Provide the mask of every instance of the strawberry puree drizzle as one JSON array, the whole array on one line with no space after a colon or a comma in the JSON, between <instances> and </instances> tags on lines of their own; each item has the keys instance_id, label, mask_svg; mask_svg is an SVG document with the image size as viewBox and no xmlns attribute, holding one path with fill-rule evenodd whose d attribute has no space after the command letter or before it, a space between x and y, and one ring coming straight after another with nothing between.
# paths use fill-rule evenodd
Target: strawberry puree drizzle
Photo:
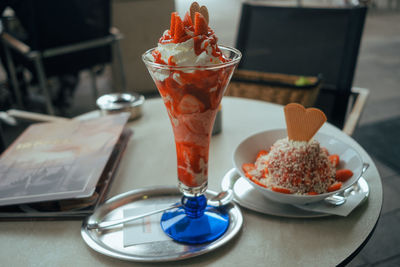
<instances>
[{"instance_id":1,"label":"strawberry puree drizzle","mask_svg":"<svg viewBox=\"0 0 400 267\"><path fill-rule=\"evenodd\" d=\"M173 62L173 58L171 55L168 59L168 65L175 66L176 66L175 62Z\"/></svg>"},{"instance_id":2,"label":"strawberry puree drizzle","mask_svg":"<svg viewBox=\"0 0 400 267\"><path fill-rule=\"evenodd\" d=\"M155 63L167 65L166 62L161 59L161 53L159 51L155 50L152 52L153 58L154 56L154 61Z\"/></svg>"},{"instance_id":3,"label":"strawberry puree drizzle","mask_svg":"<svg viewBox=\"0 0 400 267\"><path fill-rule=\"evenodd\" d=\"M226 67L228 68L217 70L198 70L194 72L187 73L180 71L171 71L170 75L164 80L156 80L156 84L163 99L173 126L176 147L178 168L178 177L181 182L187 186L194 187L200 186L208 180L208 156L209 146L212 128L216 114L233 67ZM178 74L182 83L178 83L174 77Z\"/></svg>"}]
</instances>

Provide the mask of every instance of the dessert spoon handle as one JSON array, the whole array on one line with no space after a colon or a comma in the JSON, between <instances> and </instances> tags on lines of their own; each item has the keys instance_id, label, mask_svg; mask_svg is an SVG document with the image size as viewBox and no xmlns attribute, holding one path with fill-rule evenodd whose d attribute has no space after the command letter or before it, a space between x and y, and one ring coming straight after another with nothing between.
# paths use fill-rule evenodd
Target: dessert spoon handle
<instances>
[{"instance_id":1,"label":"dessert spoon handle","mask_svg":"<svg viewBox=\"0 0 400 267\"><path fill-rule=\"evenodd\" d=\"M109 221L98 222L88 223L86 227L87 227L88 230L92 230L96 229L99 230L103 230L113 226L121 224L139 219L145 217L162 212L164 211L182 206L182 203L179 202L177 203L167 207L162 208L145 213L139 215L131 216L126 218Z\"/></svg>"}]
</instances>

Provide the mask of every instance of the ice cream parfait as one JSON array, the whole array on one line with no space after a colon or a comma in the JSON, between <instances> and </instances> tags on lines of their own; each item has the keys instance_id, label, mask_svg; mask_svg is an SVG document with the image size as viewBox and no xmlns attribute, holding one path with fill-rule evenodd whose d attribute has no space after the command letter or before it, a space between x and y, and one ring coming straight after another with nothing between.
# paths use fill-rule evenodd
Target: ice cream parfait
<instances>
[{"instance_id":1,"label":"ice cream parfait","mask_svg":"<svg viewBox=\"0 0 400 267\"><path fill-rule=\"evenodd\" d=\"M235 68L240 61L241 55L237 49L217 45L217 38L212 30L208 25L208 13L207 8L194 2L182 20L176 12L171 14L171 23L170 27L159 40L157 47L149 50L143 54L142 58L154 81L164 102L173 130L176 147L178 185L183 195L182 201L183 207L163 213L161 224L164 231L175 240L188 243L202 243L214 240L222 235L229 226L229 217L223 210L207 206L207 201L204 194L207 189L210 139L213 125L223 94L229 82Z\"/></svg>"}]
</instances>

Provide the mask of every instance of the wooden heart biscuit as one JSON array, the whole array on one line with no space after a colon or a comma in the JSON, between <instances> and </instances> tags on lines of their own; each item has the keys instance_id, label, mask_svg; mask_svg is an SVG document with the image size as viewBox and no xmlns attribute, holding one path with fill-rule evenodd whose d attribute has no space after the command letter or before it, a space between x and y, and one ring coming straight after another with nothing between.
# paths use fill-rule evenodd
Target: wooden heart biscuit
<instances>
[{"instance_id":1,"label":"wooden heart biscuit","mask_svg":"<svg viewBox=\"0 0 400 267\"><path fill-rule=\"evenodd\" d=\"M324 113L320 110L316 108L309 108L305 109L302 105L295 103L290 103L284 107L284 111L285 115L288 136L290 140L299 141L309 141L316 133L321 127L327 119Z\"/></svg>"},{"instance_id":2,"label":"wooden heart biscuit","mask_svg":"<svg viewBox=\"0 0 400 267\"><path fill-rule=\"evenodd\" d=\"M195 20L195 13L197 12L201 14L202 14L205 19L208 25L209 21L209 16L207 7L203 6L199 7L201 6L196 2L193 2L190 7L190 14L193 24Z\"/></svg>"}]
</instances>

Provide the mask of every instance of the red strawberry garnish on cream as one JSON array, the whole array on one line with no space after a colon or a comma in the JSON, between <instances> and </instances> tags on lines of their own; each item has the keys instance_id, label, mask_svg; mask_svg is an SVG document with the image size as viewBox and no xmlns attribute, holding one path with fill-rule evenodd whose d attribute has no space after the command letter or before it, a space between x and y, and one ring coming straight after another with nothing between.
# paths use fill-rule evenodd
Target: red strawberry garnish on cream
<instances>
[{"instance_id":1,"label":"red strawberry garnish on cream","mask_svg":"<svg viewBox=\"0 0 400 267\"><path fill-rule=\"evenodd\" d=\"M173 36L174 36L175 30L175 25L176 17L178 16L177 12L172 12L174 13L171 13L170 29L170 35Z\"/></svg>"},{"instance_id":2,"label":"red strawberry garnish on cream","mask_svg":"<svg viewBox=\"0 0 400 267\"><path fill-rule=\"evenodd\" d=\"M195 35L200 35L207 34L208 30L208 26L206 21L203 15L197 12L195 14L194 31Z\"/></svg>"},{"instance_id":3,"label":"red strawberry garnish on cream","mask_svg":"<svg viewBox=\"0 0 400 267\"><path fill-rule=\"evenodd\" d=\"M208 25L208 21L209 17L207 8L203 6L200 7L195 1L190 8L190 14L188 11L182 19L177 12L171 13L170 28L159 40L159 50L162 55L153 54L155 62L162 64L173 66L180 66L182 63L188 65L188 62L193 65L204 64L214 64L220 62L225 62L226 60L220 51L217 45L217 38L214 33L214 32ZM194 54L193 56L189 50L184 47L193 46ZM182 49L173 46L167 46L172 43L184 48ZM196 57L204 53L206 54L199 58ZM191 39L194 42L186 42ZM184 56L177 56L177 54L182 55Z\"/></svg>"},{"instance_id":4,"label":"red strawberry garnish on cream","mask_svg":"<svg viewBox=\"0 0 400 267\"><path fill-rule=\"evenodd\" d=\"M182 21L180 17L178 16L176 16L175 19L175 23L174 40L175 42L179 42L180 38L184 36L185 34L184 26Z\"/></svg>"},{"instance_id":5,"label":"red strawberry garnish on cream","mask_svg":"<svg viewBox=\"0 0 400 267\"><path fill-rule=\"evenodd\" d=\"M186 12L183 22L184 26L187 27L193 26L192 20L190 16L189 12Z\"/></svg>"}]
</instances>

